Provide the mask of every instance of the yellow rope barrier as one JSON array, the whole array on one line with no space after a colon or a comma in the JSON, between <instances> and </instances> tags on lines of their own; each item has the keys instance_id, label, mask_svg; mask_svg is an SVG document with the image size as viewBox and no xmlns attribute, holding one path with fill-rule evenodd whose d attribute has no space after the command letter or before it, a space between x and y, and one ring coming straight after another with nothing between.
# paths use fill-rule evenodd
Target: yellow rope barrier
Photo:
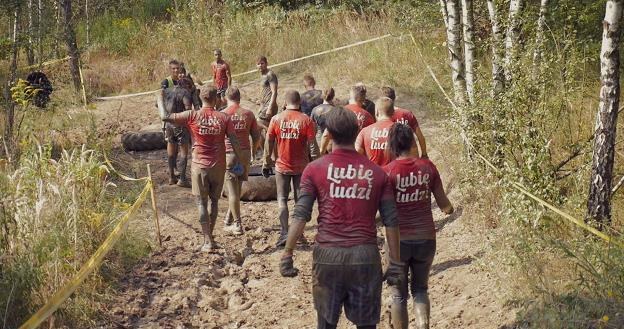
<instances>
[{"instance_id":1,"label":"yellow rope barrier","mask_svg":"<svg viewBox=\"0 0 624 329\"><path fill-rule=\"evenodd\" d=\"M611 243L619 247L624 248L624 243L600 231L589 225L582 220L577 219L543 199L537 196L522 185L514 181L510 181L512 187L541 205L551 210L566 220L604 240L608 243ZM454 110L459 111L459 109L449 96L440 83L430 66L426 61L419 48L413 35L410 32L411 39L419 54L426 66L431 76ZM503 173L494 164L478 152L465 133L462 131L461 136L466 145L490 168L499 175Z\"/></svg>"}]
</instances>

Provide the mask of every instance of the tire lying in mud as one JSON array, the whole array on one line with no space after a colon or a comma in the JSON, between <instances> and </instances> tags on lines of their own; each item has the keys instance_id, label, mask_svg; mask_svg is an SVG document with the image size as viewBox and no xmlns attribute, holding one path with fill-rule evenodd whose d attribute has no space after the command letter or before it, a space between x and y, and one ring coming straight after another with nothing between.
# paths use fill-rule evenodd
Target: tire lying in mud
<instances>
[{"instance_id":1,"label":"tire lying in mud","mask_svg":"<svg viewBox=\"0 0 624 329\"><path fill-rule=\"evenodd\" d=\"M122 135L121 140L123 146L125 150L130 151L144 151L166 149L166 142L163 133L160 131L141 131L139 132L126 133Z\"/></svg>"},{"instance_id":2,"label":"tire lying in mud","mask_svg":"<svg viewBox=\"0 0 624 329\"><path fill-rule=\"evenodd\" d=\"M241 201L271 201L277 199L277 194L275 178L274 174L267 178L263 177L261 173L261 166L252 166L249 173L248 180L243 182L241 192ZM227 198L227 188L224 188L223 195Z\"/></svg>"}]
</instances>

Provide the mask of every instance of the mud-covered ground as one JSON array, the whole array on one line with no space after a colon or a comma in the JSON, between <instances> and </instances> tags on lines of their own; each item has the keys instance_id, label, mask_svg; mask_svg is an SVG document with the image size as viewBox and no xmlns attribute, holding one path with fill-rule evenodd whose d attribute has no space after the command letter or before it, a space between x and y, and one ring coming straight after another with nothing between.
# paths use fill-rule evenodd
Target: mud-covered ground
<instances>
[{"instance_id":1,"label":"mud-covered ground","mask_svg":"<svg viewBox=\"0 0 624 329\"><path fill-rule=\"evenodd\" d=\"M219 205L219 217L215 231L217 240L222 248L215 254L200 253L201 239L197 210L190 189L167 185L166 152L158 151L119 155L117 160L127 164L125 169L142 168L149 162L155 178L164 248L157 249L144 261L127 274L107 312L105 327L120 328L316 328L316 314L312 303L311 246L299 246L295 252L295 266L301 270L296 278L281 278L277 269L281 251L274 248L279 232L276 202L242 202L243 222L246 233L242 236L231 236L223 231L223 217L227 208L227 199L222 199ZM399 94L398 105L415 111L428 142L430 156L437 165L448 193L457 210L455 214L445 217L434 204L434 216L438 230L436 255L430 278L431 318L432 328L498 328L513 320L514 311L504 307L494 278L483 265L487 243L484 232L471 222L471 214L464 210L460 183L454 172L460 161L447 147L454 138L421 110L423 103ZM153 95L98 103L97 115L99 130L119 133L138 130L158 122ZM255 110L256 85L252 83L242 87L243 105ZM384 306L380 328L389 328L388 299L384 291ZM295 79L282 79L280 88L289 87L301 89ZM308 241L314 241L316 225L309 225L304 233ZM338 328L355 328L343 317ZM346 96L346 86L336 88L339 96Z\"/></svg>"}]
</instances>

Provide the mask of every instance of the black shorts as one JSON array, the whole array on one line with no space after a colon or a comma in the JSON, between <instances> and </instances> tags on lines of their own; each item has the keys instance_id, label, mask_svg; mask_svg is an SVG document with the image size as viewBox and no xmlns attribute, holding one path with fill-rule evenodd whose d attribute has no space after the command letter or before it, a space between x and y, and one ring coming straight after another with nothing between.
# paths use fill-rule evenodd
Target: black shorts
<instances>
[{"instance_id":1,"label":"black shorts","mask_svg":"<svg viewBox=\"0 0 624 329\"><path fill-rule=\"evenodd\" d=\"M190 144L190 134L187 128L185 127L168 126L165 130L165 140L169 143L175 144L179 145Z\"/></svg>"},{"instance_id":2,"label":"black shorts","mask_svg":"<svg viewBox=\"0 0 624 329\"><path fill-rule=\"evenodd\" d=\"M348 248L337 248L315 247L313 253L313 296L315 308L319 319L323 319L330 324L337 324L340 317L341 310L344 305L346 317L357 326L369 326L378 324L380 320L382 281L382 268L378 249L376 245L365 245Z\"/></svg>"}]
</instances>

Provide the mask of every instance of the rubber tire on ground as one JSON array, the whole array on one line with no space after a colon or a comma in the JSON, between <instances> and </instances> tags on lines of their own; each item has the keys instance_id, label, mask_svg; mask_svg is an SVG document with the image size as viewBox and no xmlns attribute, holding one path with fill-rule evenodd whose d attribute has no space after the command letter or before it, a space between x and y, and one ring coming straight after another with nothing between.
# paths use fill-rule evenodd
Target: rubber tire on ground
<instances>
[{"instance_id":1,"label":"rubber tire on ground","mask_svg":"<svg viewBox=\"0 0 624 329\"><path fill-rule=\"evenodd\" d=\"M268 178L263 177L261 174L261 166L251 166L249 173L248 180L243 183L241 193L241 201L270 201L277 200L277 193L275 177L273 174ZM227 188L224 187L223 196L227 197Z\"/></svg>"},{"instance_id":2,"label":"rubber tire on ground","mask_svg":"<svg viewBox=\"0 0 624 329\"><path fill-rule=\"evenodd\" d=\"M130 151L146 151L155 150L166 149L167 144L161 131L143 131L139 132L126 133L121 137L121 141L125 150Z\"/></svg>"}]
</instances>

